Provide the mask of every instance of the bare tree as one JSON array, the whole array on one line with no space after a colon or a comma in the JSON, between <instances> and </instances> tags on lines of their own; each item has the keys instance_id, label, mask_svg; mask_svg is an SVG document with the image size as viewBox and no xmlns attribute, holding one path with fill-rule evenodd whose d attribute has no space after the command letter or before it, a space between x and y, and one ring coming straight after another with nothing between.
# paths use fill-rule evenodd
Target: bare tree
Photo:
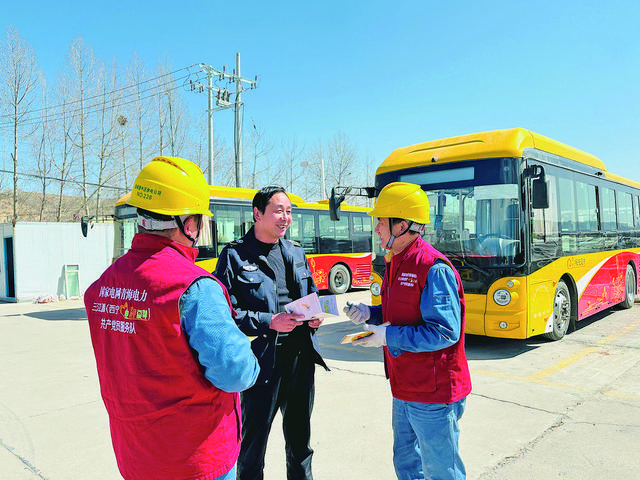
<instances>
[{"instance_id":1,"label":"bare tree","mask_svg":"<svg viewBox=\"0 0 640 480\"><path fill-rule=\"evenodd\" d=\"M71 142L72 106L69 101L69 80L63 75L58 77L56 90L59 112L56 116L55 131L54 137L58 146L56 153L52 158L52 164L56 173L60 180L56 210L56 221L61 221L63 212L63 201L66 184L69 179L73 166L73 143Z\"/></svg>"},{"instance_id":2,"label":"bare tree","mask_svg":"<svg viewBox=\"0 0 640 480\"><path fill-rule=\"evenodd\" d=\"M6 114L7 123L11 125L13 145L11 156L13 164L13 216L14 222L18 217L17 207L18 177L18 142L21 135L29 135L33 130L33 124L29 122L30 111L36 99L36 90L39 82L37 59L32 47L22 40L16 29L10 26L6 32L6 39L0 50L0 75L2 79L2 88L0 89L1 105ZM29 132L24 132L23 127L29 128Z\"/></svg>"},{"instance_id":3,"label":"bare tree","mask_svg":"<svg viewBox=\"0 0 640 480\"><path fill-rule=\"evenodd\" d=\"M88 196L89 154L91 127L89 123L89 116L91 112L92 90L95 83L95 57L92 48L84 44L80 36L72 41L68 55L68 66L70 70L71 94L73 109L73 127L71 138L74 146L78 149L81 166L81 187L83 199L82 208L84 215L88 215Z\"/></svg>"},{"instance_id":4,"label":"bare tree","mask_svg":"<svg viewBox=\"0 0 640 480\"><path fill-rule=\"evenodd\" d=\"M118 122L115 115L116 110L115 105L120 99L116 94L117 90L117 69L114 61L112 68L107 68L104 64L100 64L97 70L97 84L100 91L97 104L97 119L96 140L92 143L95 147L94 155L97 159L96 165L97 171L95 175L96 179L96 205L95 214L97 215L101 212L100 203L103 184L108 177L113 178L108 174L113 173L107 171L114 153L116 140L119 135L116 130L116 126Z\"/></svg>"},{"instance_id":5,"label":"bare tree","mask_svg":"<svg viewBox=\"0 0 640 480\"><path fill-rule=\"evenodd\" d=\"M297 140L294 136L292 139L281 141L281 156L280 169L283 173L283 177L282 182L288 190L301 195L306 200L309 193L308 184L306 177L308 166L305 159L305 149L304 145L299 145Z\"/></svg>"},{"instance_id":6,"label":"bare tree","mask_svg":"<svg viewBox=\"0 0 640 480\"><path fill-rule=\"evenodd\" d=\"M354 183L357 177L358 163L357 151L344 134L340 132L333 135L332 139L323 144L320 140L310 155L313 168L312 172L319 186L320 199L326 199L330 190L329 185L350 185Z\"/></svg>"},{"instance_id":7,"label":"bare tree","mask_svg":"<svg viewBox=\"0 0 640 480\"><path fill-rule=\"evenodd\" d=\"M127 120L125 117L125 123L131 125L131 130L133 133L136 155L139 172L150 157L156 154L155 150L149 155L148 139L151 129L151 123L150 114L152 106L150 90L153 86L146 78L145 68L144 64L137 54L134 54L127 67L127 75L128 83L132 86L134 99L131 105L132 115Z\"/></svg>"},{"instance_id":8,"label":"bare tree","mask_svg":"<svg viewBox=\"0 0 640 480\"><path fill-rule=\"evenodd\" d=\"M52 150L53 146L51 139L52 132L50 127L47 88L47 84L41 72L41 95L42 99L41 103L42 107L40 111L40 120L37 124L37 134L32 136L33 155L35 162L35 169L38 174L41 188L41 195L39 209L39 221L45 221L45 213L47 188L51 181L49 177L52 169L52 165L51 160L53 156Z\"/></svg>"},{"instance_id":9,"label":"bare tree","mask_svg":"<svg viewBox=\"0 0 640 480\"><path fill-rule=\"evenodd\" d=\"M208 170L209 168L208 145L208 130L206 122L197 122L196 127L191 130L192 135L187 140L187 146L185 150L186 157L195 163L199 165L207 179L209 178ZM224 158L229 155L227 146L221 142L214 132L213 142L214 146L213 151L213 169L214 173L219 171L220 167L224 162ZM212 180L213 184L217 184L215 177ZM194 131L198 135L193 135Z\"/></svg>"},{"instance_id":10,"label":"bare tree","mask_svg":"<svg viewBox=\"0 0 640 480\"><path fill-rule=\"evenodd\" d=\"M271 177L270 170L273 164L268 161L269 155L274 148L265 138L263 129L253 124L249 137L249 149L245 158L251 158L250 182L251 188L261 188L261 179L264 181ZM282 169L277 169L278 175ZM267 160L266 162L262 160Z\"/></svg>"},{"instance_id":11,"label":"bare tree","mask_svg":"<svg viewBox=\"0 0 640 480\"><path fill-rule=\"evenodd\" d=\"M164 94L159 92L163 92L165 70L162 64L158 64L157 70L158 75L155 82L156 84L156 90L154 94L154 106L157 116L157 140L159 155L164 155L165 143L165 138L164 134L165 126L167 122L168 114L164 99Z\"/></svg>"}]
</instances>

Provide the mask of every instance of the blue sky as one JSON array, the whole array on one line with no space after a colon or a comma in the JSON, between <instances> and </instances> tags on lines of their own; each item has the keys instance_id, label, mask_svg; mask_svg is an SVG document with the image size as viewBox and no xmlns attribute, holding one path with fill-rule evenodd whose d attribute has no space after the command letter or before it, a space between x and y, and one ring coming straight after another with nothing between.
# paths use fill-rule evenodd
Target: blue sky
<instances>
[{"instance_id":1,"label":"blue sky","mask_svg":"<svg viewBox=\"0 0 640 480\"><path fill-rule=\"evenodd\" d=\"M397 147L449 136L499 128L524 127L601 157L610 171L640 181L640 160L635 141L640 135L640 3L636 1L465 1L368 1L276 2L165 1L57 2L36 0L4 3L0 25L3 34L11 24L34 49L50 83L62 67L71 41L80 35L105 62L114 58L124 65L136 51L149 69L166 60L176 69L203 62L217 68L234 66L236 51L241 53L242 75L251 78L258 74L259 88L244 94L245 122L253 121L273 140L292 138L309 145L341 132L377 165ZM218 131L232 131L232 111L224 111L215 116ZM192 103L205 110L206 96L193 94Z\"/></svg>"}]
</instances>

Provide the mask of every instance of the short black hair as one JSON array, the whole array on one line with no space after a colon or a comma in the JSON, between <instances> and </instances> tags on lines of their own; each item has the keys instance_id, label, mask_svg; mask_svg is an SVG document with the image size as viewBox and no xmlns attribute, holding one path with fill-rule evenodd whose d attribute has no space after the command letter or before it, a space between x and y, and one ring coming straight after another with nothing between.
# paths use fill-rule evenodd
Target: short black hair
<instances>
[{"instance_id":1,"label":"short black hair","mask_svg":"<svg viewBox=\"0 0 640 480\"><path fill-rule=\"evenodd\" d=\"M280 193L287 193L283 187L279 186L267 186L260 189L255 195L253 199L252 205L255 209L256 207L260 213L264 214L266 207L270 200L275 194Z\"/></svg>"},{"instance_id":2,"label":"short black hair","mask_svg":"<svg viewBox=\"0 0 640 480\"><path fill-rule=\"evenodd\" d=\"M146 216L157 220L168 221L175 219L174 218L174 217L169 215L161 214L143 209L138 207L137 210L137 214L140 215Z\"/></svg>"}]
</instances>

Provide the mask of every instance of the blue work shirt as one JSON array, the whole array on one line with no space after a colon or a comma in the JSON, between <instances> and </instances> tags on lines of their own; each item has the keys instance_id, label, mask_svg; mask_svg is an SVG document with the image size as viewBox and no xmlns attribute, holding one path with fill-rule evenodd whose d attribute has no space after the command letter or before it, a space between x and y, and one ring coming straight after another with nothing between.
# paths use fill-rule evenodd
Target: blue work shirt
<instances>
[{"instance_id":1,"label":"blue work shirt","mask_svg":"<svg viewBox=\"0 0 640 480\"><path fill-rule=\"evenodd\" d=\"M252 351L249 338L240 331L232 317L229 305L218 282L208 277L202 277L193 282L180 298L179 304L181 324L188 337L189 344L198 354L197 360L204 368L204 375L214 386L226 392L238 392L246 390L256 382L260 369L257 360Z\"/></svg>"},{"instance_id":2,"label":"blue work shirt","mask_svg":"<svg viewBox=\"0 0 640 480\"><path fill-rule=\"evenodd\" d=\"M452 346L459 340L461 332L461 308L456 277L452 269L445 262L438 260L430 269L427 276L426 284L421 295L420 308L424 323L416 326L389 326L386 330L386 342L389 351L395 358L406 351L411 352L436 351ZM370 307L370 319L367 323L379 325L383 323L382 312L382 305Z\"/></svg>"}]
</instances>

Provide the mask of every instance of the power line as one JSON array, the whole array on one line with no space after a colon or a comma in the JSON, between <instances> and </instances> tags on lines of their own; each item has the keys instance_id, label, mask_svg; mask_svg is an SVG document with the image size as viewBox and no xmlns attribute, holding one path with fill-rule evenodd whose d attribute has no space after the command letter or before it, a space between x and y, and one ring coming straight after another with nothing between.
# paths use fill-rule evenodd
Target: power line
<instances>
[{"instance_id":1,"label":"power line","mask_svg":"<svg viewBox=\"0 0 640 480\"><path fill-rule=\"evenodd\" d=\"M80 111L85 110L88 115L106 108L111 109L115 109L142 100L158 96L165 91L169 92L181 88L180 84L162 91L163 87L174 84L181 80L185 80L182 85L186 84L186 79L194 74L189 70L195 66L191 65L150 79L145 80L109 91L95 94L82 100L76 100L68 103L55 105L50 107L44 107L23 112L23 115L27 115L31 116L39 112L53 110L55 111L44 116L36 117L20 123L22 125L31 125L43 122L45 120L53 120L60 118L64 115L71 116ZM113 96L115 93L132 89L157 80L167 77L168 75L171 79L160 84L150 86L140 91L136 90L131 93L119 97L117 102L107 107L105 104L109 96ZM80 107L73 110L65 110L68 108L81 102L87 102L97 98L102 98L103 101L84 107ZM148 92L155 92L142 98L136 98L130 101L123 102L122 100L145 93ZM184 70L188 72L184 75L174 79L173 75ZM8 127L12 125L12 120L4 123L0 123L0 127ZM5 114L0 117L10 118L10 115ZM60 112L54 112L58 109L66 109Z\"/></svg>"},{"instance_id":2,"label":"power line","mask_svg":"<svg viewBox=\"0 0 640 480\"><path fill-rule=\"evenodd\" d=\"M83 184L75 180L71 179L66 179L66 180L54 177L43 175L31 174L20 172L16 172L17 176L32 178L36 178L40 180L51 180L63 183L70 183L74 184L78 186L82 186ZM124 187L119 187L110 185L93 183L91 182L84 182L84 185L105 189L109 189L127 192L131 190ZM12 171L0 169L0 173L4 173L13 175L14 172Z\"/></svg>"}]
</instances>

